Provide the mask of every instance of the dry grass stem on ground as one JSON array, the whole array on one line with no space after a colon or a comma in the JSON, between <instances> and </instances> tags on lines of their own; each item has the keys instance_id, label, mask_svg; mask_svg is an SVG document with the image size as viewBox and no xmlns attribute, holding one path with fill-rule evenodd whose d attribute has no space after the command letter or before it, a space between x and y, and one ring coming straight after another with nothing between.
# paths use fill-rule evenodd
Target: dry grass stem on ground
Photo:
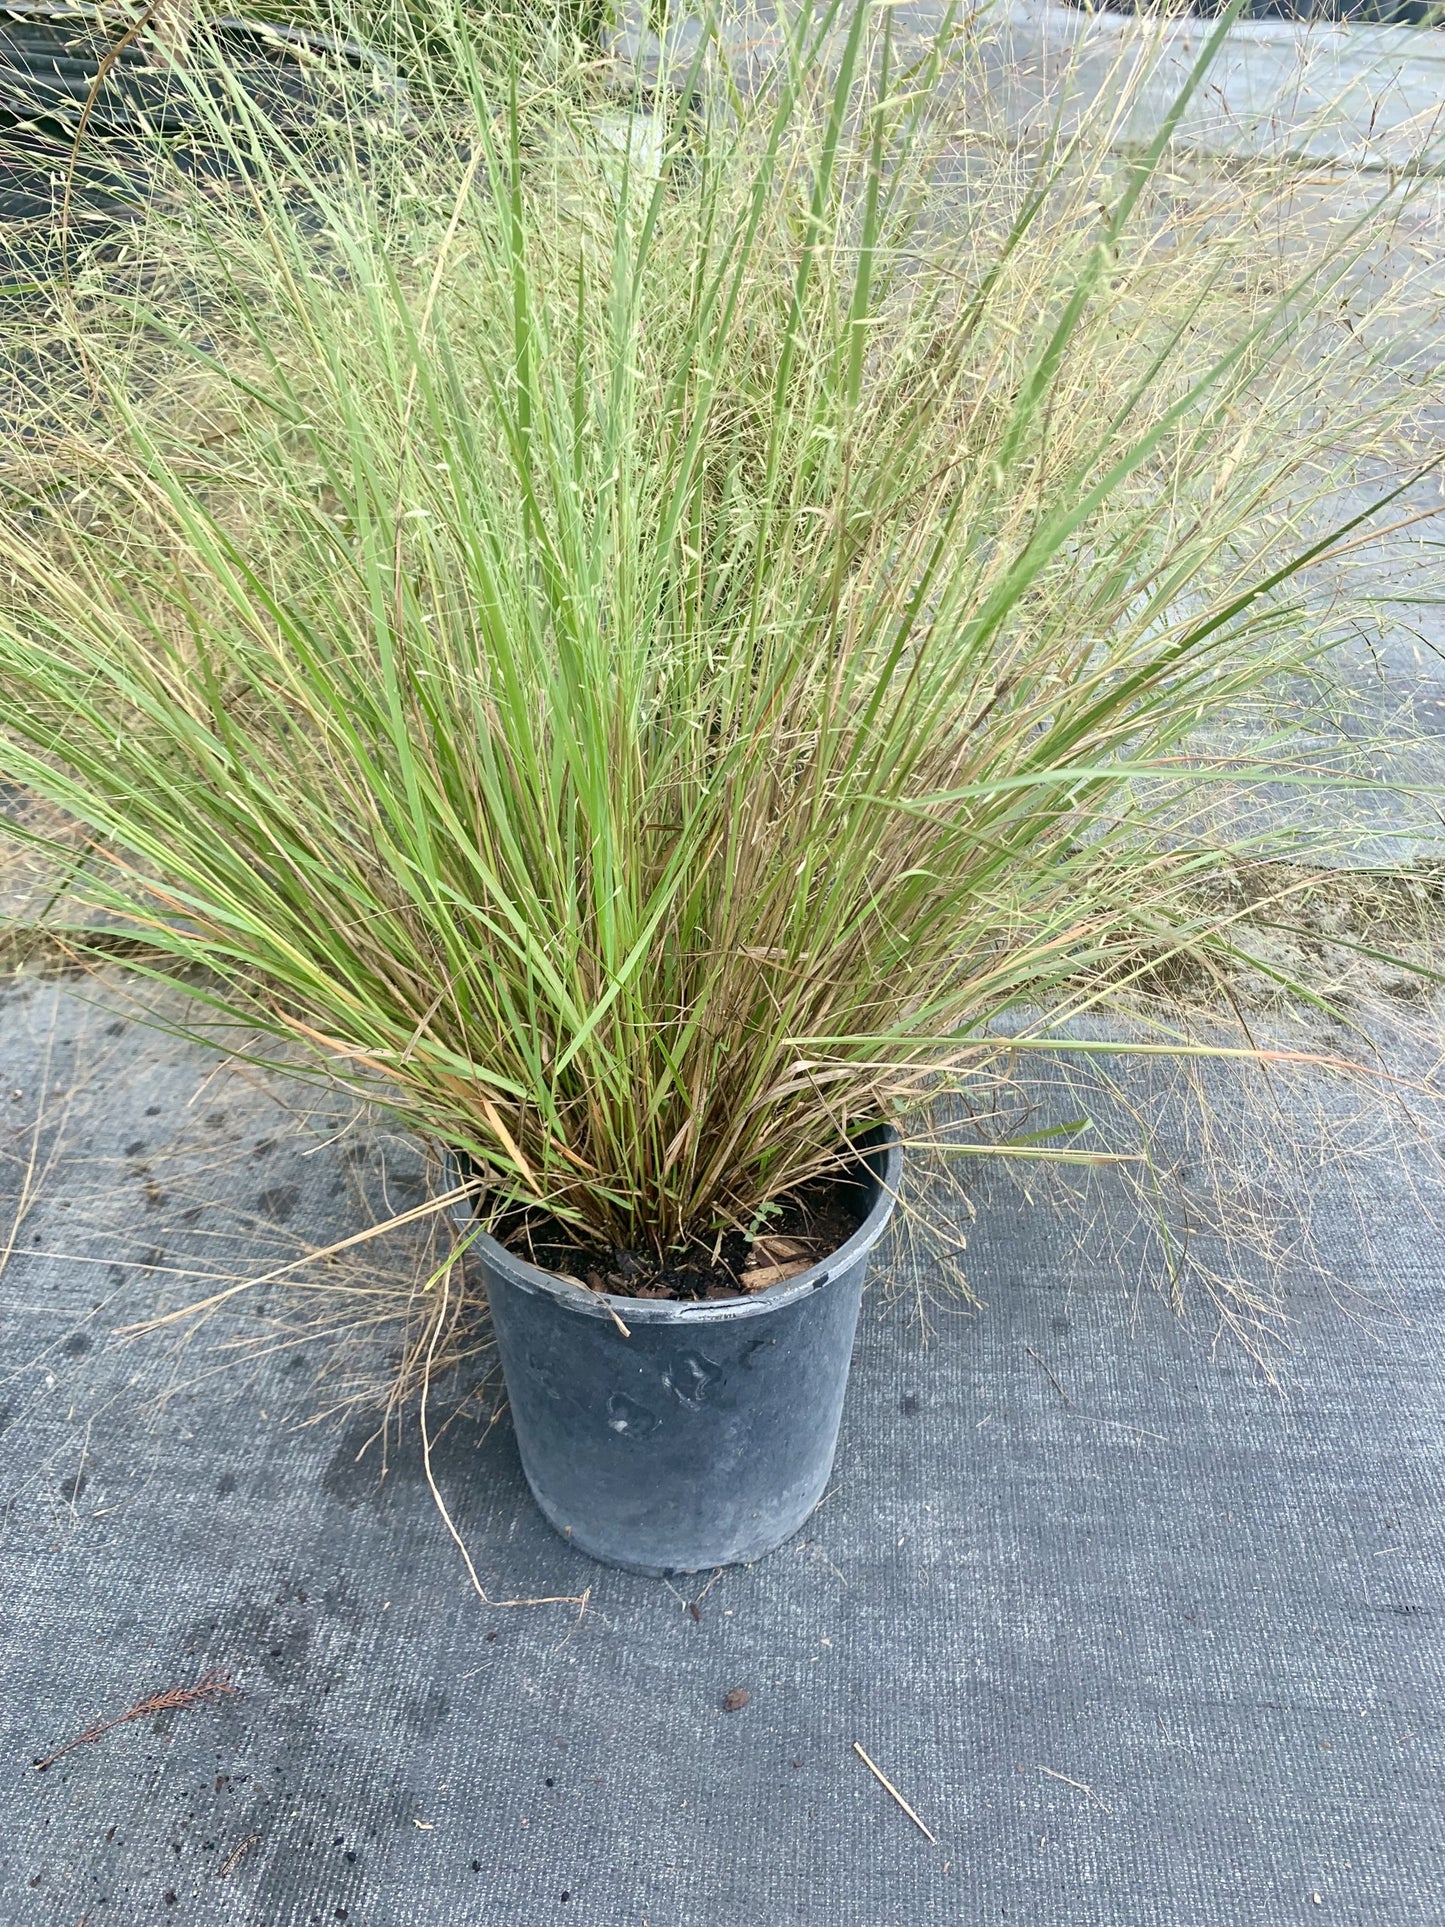
<instances>
[{"instance_id":1,"label":"dry grass stem on ground","mask_svg":"<svg viewBox=\"0 0 1445 1927\"><path fill-rule=\"evenodd\" d=\"M237 1691L224 1669L216 1668L205 1673L192 1686L170 1688L151 1694L119 1715L99 1722L51 1753L32 1762L36 1770L43 1772L62 1758L82 1746L96 1742L118 1727L138 1719L147 1719L209 1703L217 1699L236 1696Z\"/></svg>"}]
</instances>

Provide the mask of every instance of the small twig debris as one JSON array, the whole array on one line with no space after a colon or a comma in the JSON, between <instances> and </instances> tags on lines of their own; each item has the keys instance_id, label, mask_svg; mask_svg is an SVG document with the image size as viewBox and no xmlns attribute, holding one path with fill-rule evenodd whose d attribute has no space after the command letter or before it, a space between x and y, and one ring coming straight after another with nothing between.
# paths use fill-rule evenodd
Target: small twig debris
<instances>
[{"instance_id":1,"label":"small twig debris","mask_svg":"<svg viewBox=\"0 0 1445 1927\"><path fill-rule=\"evenodd\" d=\"M856 1740L853 1744L853 1750L915 1825L933 1845L938 1845L937 1838L887 1777L872 1760Z\"/></svg>"},{"instance_id":2,"label":"small twig debris","mask_svg":"<svg viewBox=\"0 0 1445 1927\"><path fill-rule=\"evenodd\" d=\"M1071 1405L1071 1399L1054 1373L1032 1346L1026 1346L1027 1353L1041 1368L1066 1406Z\"/></svg>"},{"instance_id":3,"label":"small twig debris","mask_svg":"<svg viewBox=\"0 0 1445 1927\"><path fill-rule=\"evenodd\" d=\"M217 1869L216 1878L221 1879L232 1873L254 1846L259 1843L261 1836L259 1832L252 1832L240 1841L236 1847L226 1856Z\"/></svg>"},{"instance_id":4,"label":"small twig debris","mask_svg":"<svg viewBox=\"0 0 1445 1927\"><path fill-rule=\"evenodd\" d=\"M131 1721L189 1708L222 1697L235 1697L237 1692L224 1668L208 1670L192 1687L176 1687L152 1694L116 1717L96 1724L50 1754L32 1762L36 1770L43 1772L58 1760L81 1746L97 1741L110 1731Z\"/></svg>"},{"instance_id":5,"label":"small twig debris","mask_svg":"<svg viewBox=\"0 0 1445 1927\"><path fill-rule=\"evenodd\" d=\"M1088 1784L1080 1782L1054 1770L1040 1765L1036 1768L1040 1773L1059 1781L1075 1789L1084 1792L1105 1814L1113 1811Z\"/></svg>"}]
</instances>

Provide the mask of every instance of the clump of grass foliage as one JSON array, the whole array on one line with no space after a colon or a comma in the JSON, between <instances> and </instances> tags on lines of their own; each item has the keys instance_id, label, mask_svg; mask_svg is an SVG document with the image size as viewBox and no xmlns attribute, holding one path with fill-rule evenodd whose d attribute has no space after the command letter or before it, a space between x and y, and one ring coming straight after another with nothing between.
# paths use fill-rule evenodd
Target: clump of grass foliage
<instances>
[{"instance_id":1,"label":"clump of grass foliage","mask_svg":"<svg viewBox=\"0 0 1445 1927\"><path fill-rule=\"evenodd\" d=\"M909 43L887 7L806 4L741 81L709 39L670 106L619 97L564 38L509 37L439 3L412 51L414 119L402 128L315 130L303 151L238 104L218 134L246 163L237 183L177 170L126 261L71 268L54 323L74 349L0 478L0 771L84 827L89 854L76 886L146 941L145 970L183 977L220 1022L281 1039L485 1170L499 1199L536 1201L607 1241L653 1247L741 1220L828 1163L865 1126L921 1108L1011 1050L1067 1042L1067 1019L1128 993L1133 959L1234 954L1236 896L1212 883L1239 854L1210 829L1215 796L1265 775L1260 747L1226 758L1219 734L1317 670L1351 613L1310 614L1308 565L1362 532L1321 522L1325 506L1398 439L1419 393L1341 296L1412 190L1381 180L1351 218L1280 238L1291 178L1269 164L1211 172L1158 140L1123 159L1101 136L1119 104L1028 145L991 121L976 26ZM1306 767L1279 737L1279 772Z\"/></svg>"}]
</instances>

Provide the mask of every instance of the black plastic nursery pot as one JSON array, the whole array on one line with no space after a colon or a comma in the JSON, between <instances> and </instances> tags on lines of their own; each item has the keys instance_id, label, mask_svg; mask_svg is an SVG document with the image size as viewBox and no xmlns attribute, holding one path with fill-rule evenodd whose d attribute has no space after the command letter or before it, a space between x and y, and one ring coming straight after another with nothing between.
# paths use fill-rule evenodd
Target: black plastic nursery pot
<instances>
[{"instance_id":1,"label":"black plastic nursery pot","mask_svg":"<svg viewBox=\"0 0 1445 1927\"><path fill-rule=\"evenodd\" d=\"M893 1213L901 1170L901 1147L893 1127L880 1126L859 1142L866 1213L846 1243L805 1272L749 1296L698 1301L656 1300L604 1294L525 1262L486 1234L476 1234L467 1254L482 1267L523 1469L542 1514L570 1543L602 1562L647 1574L688 1573L757 1559L796 1534L822 1498L832 1468L867 1264ZM458 1221L471 1229L470 1203L461 1204Z\"/></svg>"}]
</instances>

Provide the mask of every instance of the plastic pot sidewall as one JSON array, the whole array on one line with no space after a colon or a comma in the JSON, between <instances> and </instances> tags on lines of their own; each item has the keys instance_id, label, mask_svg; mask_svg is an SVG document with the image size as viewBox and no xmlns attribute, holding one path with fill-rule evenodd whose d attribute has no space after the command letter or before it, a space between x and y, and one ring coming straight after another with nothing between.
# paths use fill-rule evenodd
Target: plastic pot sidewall
<instances>
[{"instance_id":1,"label":"plastic pot sidewall","mask_svg":"<svg viewBox=\"0 0 1445 1927\"><path fill-rule=\"evenodd\" d=\"M862 1142L873 1190L865 1220L843 1247L798 1277L748 1297L694 1303L603 1295L527 1264L483 1234L469 1248L482 1266L523 1469L542 1513L571 1543L602 1562L651 1574L697 1571L756 1559L793 1536L817 1505L831 1472L868 1257L892 1216L901 1168L901 1148L892 1127L880 1127Z\"/></svg>"}]
</instances>

